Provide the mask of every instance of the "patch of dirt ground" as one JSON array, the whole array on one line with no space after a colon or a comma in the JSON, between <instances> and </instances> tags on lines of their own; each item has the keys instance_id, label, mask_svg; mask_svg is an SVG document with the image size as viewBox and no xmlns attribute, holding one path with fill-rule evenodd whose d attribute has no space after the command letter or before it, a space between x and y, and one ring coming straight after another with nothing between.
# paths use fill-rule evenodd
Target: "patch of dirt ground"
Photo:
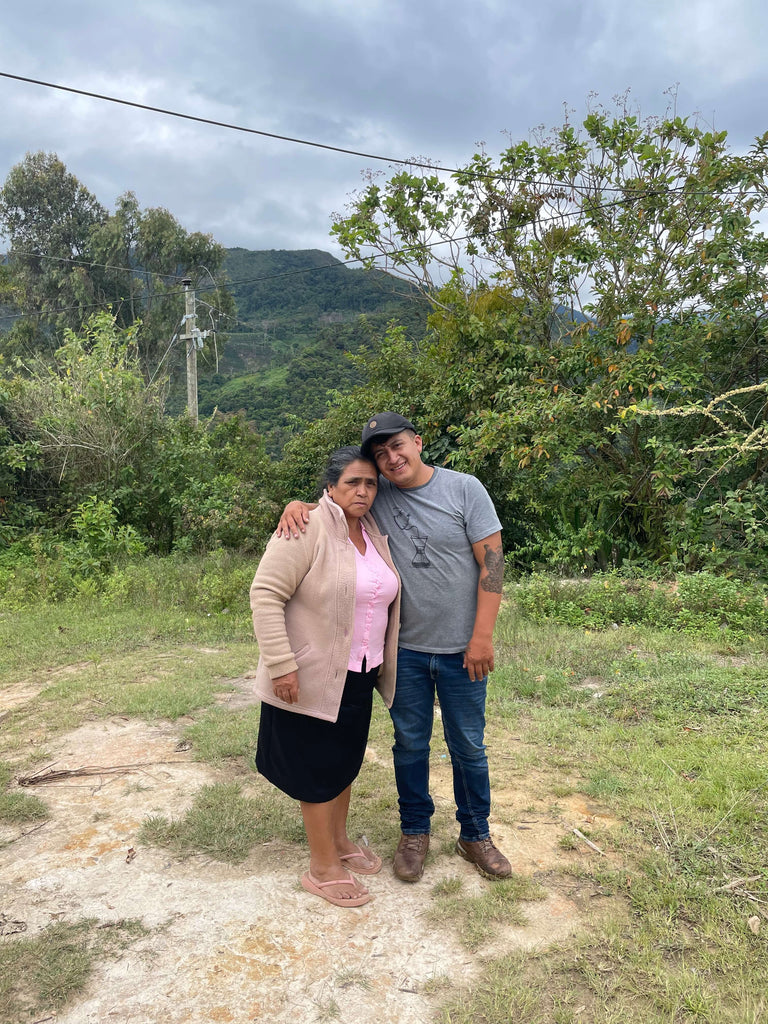
<instances>
[{"instance_id":1,"label":"patch of dirt ground","mask_svg":"<svg viewBox=\"0 0 768 1024\"><path fill-rule=\"evenodd\" d=\"M143 819L152 814L179 817L202 785L226 779L225 773L195 761L178 743L185 723L154 723L114 718L87 723L53 743L54 770L129 765L143 767L65 778L31 791L43 797L53 816L44 825L8 827L0 837L0 913L6 921L23 922L30 937L55 921L92 917L103 923L138 918L149 931L115 960L100 961L82 997L49 1020L62 1024L196 1024L203 1022L269 1022L280 1024L333 1019L351 1024L367 1019L387 1024L421 1024L434 1018L440 984L469 985L487 958L517 949L541 948L577 933L612 901L567 870L601 856L578 842L576 851L561 849L560 839L573 828L596 821L610 827L611 816L577 796L559 800L559 814L531 813L530 806L542 806L534 779L516 778L514 788L494 789L493 835L518 872L538 880L547 898L523 904L524 926L498 928L477 955L468 952L452 929L429 922L432 885L447 877L462 877L466 894L479 894L489 885L464 861L439 849L451 836L436 836L422 882L411 886L395 879L387 862L380 874L365 880L377 898L362 908L340 910L304 892L297 881L306 867L306 849L274 841L256 849L242 865L231 866L200 856L181 861L158 849L139 846L136 837ZM437 755L432 776L434 798L452 807L450 766ZM250 684L242 681L236 707L247 703Z\"/></svg>"}]
</instances>

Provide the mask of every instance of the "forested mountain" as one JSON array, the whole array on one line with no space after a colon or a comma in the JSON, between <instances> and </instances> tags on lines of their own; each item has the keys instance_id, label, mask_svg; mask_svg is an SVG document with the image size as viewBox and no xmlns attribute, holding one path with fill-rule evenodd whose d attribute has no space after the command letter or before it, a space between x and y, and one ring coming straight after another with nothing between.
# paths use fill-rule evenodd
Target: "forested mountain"
<instances>
[{"instance_id":1,"label":"forested mountain","mask_svg":"<svg viewBox=\"0 0 768 1024\"><path fill-rule=\"evenodd\" d=\"M295 308L319 314L341 311L366 312L400 304L403 299L414 295L414 290L410 284L385 272L351 268L326 252L319 250L269 250L253 251L240 248L226 249L225 266L230 289L237 299L238 314L245 319L267 315L277 317L291 313Z\"/></svg>"},{"instance_id":2,"label":"forested mountain","mask_svg":"<svg viewBox=\"0 0 768 1024\"><path fill-rule=\"evenodd\" d=\"M224 264L228 288L235 299L236 317L217 366L210 363L200 371L200 414L242 411L270 441L270 448L274 451L297 425L322 415L328 389L350 387L359 381L359 372L345 354L362 346L375 347L389 320L395 319L415 333L424 329L427 307L411 284L384 272L349 268L326 252L318 250L283 250L253 251L237 248L227 249Z\"/></svg>"},{"instance_id":3,"label":"forested mountain","mask_svg":"<svg viewBox=\"0 0 768 1024\"><path fill-rule=\"evenodd\" d=\"M226 250L224 266L229 289L235 300L237 319L228 333L230 340L218 371L228 377L296 355L330 325L355 324L361 315L405 316L412 319L416 290L405 281L383 272L349 268L326 252L318 250L281 250L253 251L234 247Z\"/></svg>"}]
</instances>

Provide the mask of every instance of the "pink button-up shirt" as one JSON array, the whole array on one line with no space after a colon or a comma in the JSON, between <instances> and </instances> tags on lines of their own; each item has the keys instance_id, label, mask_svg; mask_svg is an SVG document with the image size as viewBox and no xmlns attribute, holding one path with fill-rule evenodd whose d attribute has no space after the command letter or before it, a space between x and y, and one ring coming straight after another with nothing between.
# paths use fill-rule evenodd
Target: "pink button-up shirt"
<instances>
[{"instance_id":1,"label":"pink button-up shirt","mask_svg":"<svg viewBox=\"0 0 768 1024\"><path fill-rule=\"evenodd\" d=\"M388 609L397 594L398 587L397 578L368 540L363 527L363 535L366 540L365 554L361 554L356 547L356 599L353 632L348 669L352 671L360 671L365 658L367 671L379 665L383 662L384 641L388 618Z\"/></svg>"}]
</instances>

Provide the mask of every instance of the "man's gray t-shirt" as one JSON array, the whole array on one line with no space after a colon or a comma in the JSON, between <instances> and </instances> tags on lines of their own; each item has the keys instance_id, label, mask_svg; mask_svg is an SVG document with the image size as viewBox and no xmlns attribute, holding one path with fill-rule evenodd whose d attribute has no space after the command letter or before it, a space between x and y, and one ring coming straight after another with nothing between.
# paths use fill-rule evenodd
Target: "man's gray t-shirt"
<instances>
[{"instance_id":1,"label":"man's gray t-shirt","mask_svg":"<svg viewBox=\"0 0 768 1024\"><path fill-rule=\"evenodd\" d=\"M477 590L480 568L474 556L472 544L501 530L501 525L487 491L476 477L436 466L428 483L414 488L398 488L380 475L378 492L372 510L382 532L388 535L391 553L402 580L401 628L399 646L412 650L431 653L456 653L464 650L473 632L477 601Z\"/></svg>"}]
</instances>

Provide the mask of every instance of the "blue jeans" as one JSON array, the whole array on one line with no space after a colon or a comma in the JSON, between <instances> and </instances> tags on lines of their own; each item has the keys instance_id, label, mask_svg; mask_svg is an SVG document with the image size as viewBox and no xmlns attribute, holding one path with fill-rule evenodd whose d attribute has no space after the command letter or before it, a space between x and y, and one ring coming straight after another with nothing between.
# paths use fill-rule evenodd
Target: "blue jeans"
<instances>
[{"instance_id":1,"label":"blue jeans","mask_svg":"<svg viewBox=\"0 0 768 1024\"><path fill-rule=\"evenodd\" d=\"M400 649L398 655L397 683L394 701L390 710L395 736L393 751L402 830L404 834L429 833L434 804L429 792L429 757L436 693L440 704L444 734L451 758L457 822L461 825L461 839L475 841L489 837L490 785L484 739L487 678L473 683L463 665L463 654L433 654Z\"/></svg>"}]
</instances>

